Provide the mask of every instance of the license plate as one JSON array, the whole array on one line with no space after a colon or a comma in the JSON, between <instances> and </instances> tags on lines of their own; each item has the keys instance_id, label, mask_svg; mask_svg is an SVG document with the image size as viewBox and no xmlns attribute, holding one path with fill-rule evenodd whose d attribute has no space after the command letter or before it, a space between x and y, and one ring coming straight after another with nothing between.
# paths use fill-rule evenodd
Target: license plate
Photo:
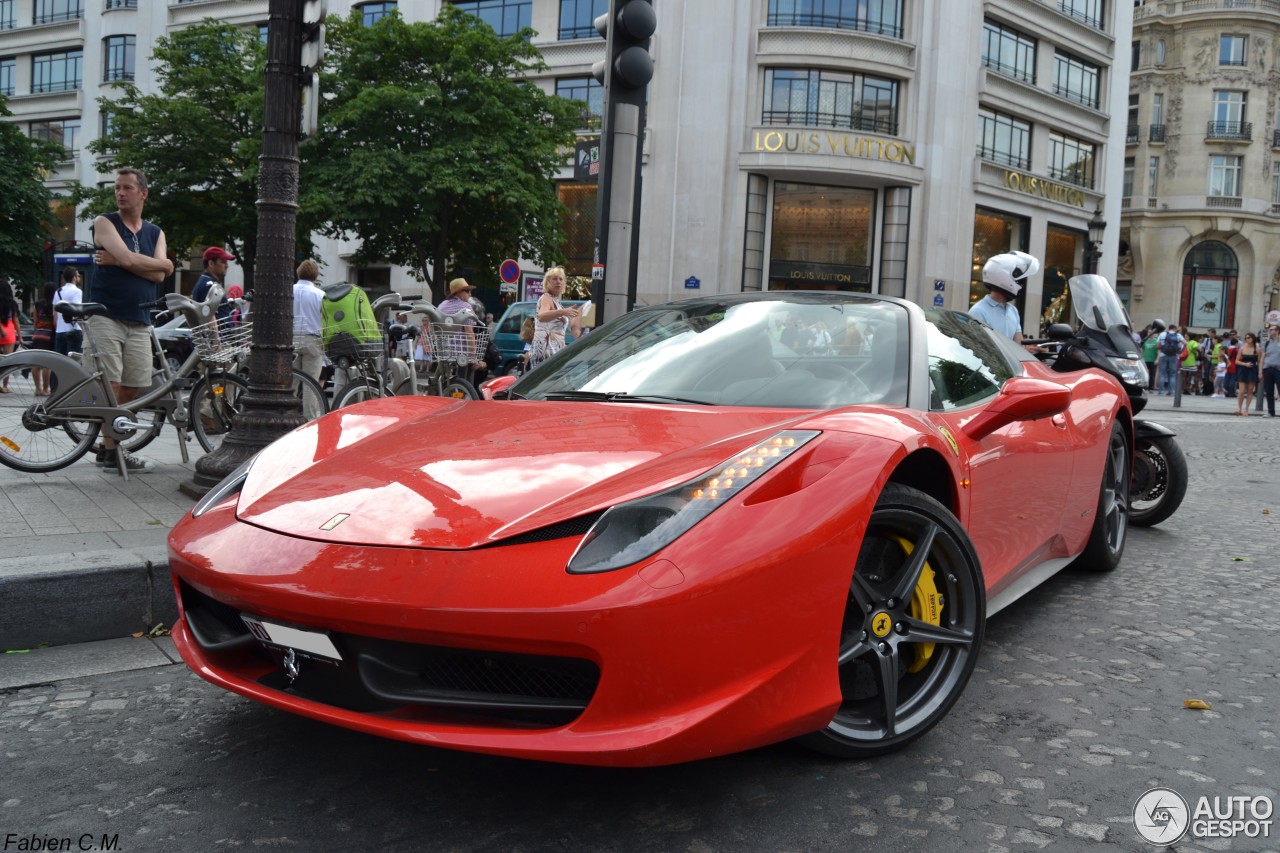
<instances>
[{"instance_id":1,"label":"license plate","mask_svg":"<svg viewBox=\"0 0 1280 853\"><path fill-rule=\"evenodd\" d=\"M342 657L328 636L323 633L299 629L263 620L253 616L241 614L241 618L255 637L265 643L302 652L332 660L341 661Z\"/></svg>"}]
</instances>

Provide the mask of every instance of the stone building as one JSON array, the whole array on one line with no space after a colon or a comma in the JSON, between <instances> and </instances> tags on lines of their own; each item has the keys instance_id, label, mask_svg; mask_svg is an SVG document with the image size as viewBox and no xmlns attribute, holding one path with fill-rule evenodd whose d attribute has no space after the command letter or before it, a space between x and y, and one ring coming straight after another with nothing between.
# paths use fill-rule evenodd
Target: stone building
<instances>
[{"instance_id":1,"label":"stone building","mask_svg":"<svg viewBox=\"0 0 1280 853\"><path fill-rule=\"evenodd\" d=\"M1266 311L1280 305L1280 79L1280 3L1275 0L1150 0L1135 3L1131 77L1123 185L1123 209L1119 279L1131 285L1131 309L1139 326L1156 316L1202 332L1209 328L1247 330L1260 328Z\"/></svg>"},{"instance_id":2,"label":"stone building","mask_svg":"<svg viewBox=\"0 0 1280 853\"><path fill-rule=\"evenodd\" d=\"M965 308L983 293L976 276L987 256L1013 247L1042 257L1046 271L1030 280L1020 299L1026 332L1037 333L1041 313L1071 276L1095 260L1104 274L1115 272L1121 217L1120 183L1126 155L1124 114L1132 20L1128 4L1078 0L660 0L643 156L638 297L644 303L703 293L779 288L829 288L900 295L923 304ZM157 37L206 16L264 28L268 0L0 0L0 90L9 94L14 117L34 134L62 140L69 154L51 183L108 181L84 147L99 126L96 98L120 79L133 79L145 92L154 88L147 47ZM457 3L506 33L528 25L551 68L534 83L587 104L583 135L589 134L601 107L601 90L589 72L605 48L590 22L609 7L606 0L467 0ZM568 156L558 191L570 212L564 258L571 274L589 274L597 188L575 178ZM322 239L317 242L328 280L415 290L407 270L387 266L353 267L354 242ZM370 24L395 7L410 21L436 15L440 2L330 2L330 15L358 8ZM1089 221L1112 223L1096 245L1089 240ZM83 240L88 230L67 216L67 229ZM475 278L497 290L497 270Z\"/></svg>"}]
</instances>

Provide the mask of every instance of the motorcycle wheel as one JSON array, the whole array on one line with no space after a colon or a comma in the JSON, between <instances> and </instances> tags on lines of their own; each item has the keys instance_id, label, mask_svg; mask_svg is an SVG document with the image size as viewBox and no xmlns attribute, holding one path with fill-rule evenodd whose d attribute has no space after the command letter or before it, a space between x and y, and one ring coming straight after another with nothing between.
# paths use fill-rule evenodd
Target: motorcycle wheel
<instances>
[{"instance_id":1,"label":"motorcycle wheel","mask_svg":"<svg viewBox=\"0 0 1280 853\"><path fill-rule=\"evenodd\" d=\"M1136 441L1130 497L1130 523L1140 526L1153 526L1167 519L1178 509L1186 494L1188 475L1186 459L1180 447L1172 437L1163 436L1152 439L1139 436Z\"/></svg>"}]
</instances>

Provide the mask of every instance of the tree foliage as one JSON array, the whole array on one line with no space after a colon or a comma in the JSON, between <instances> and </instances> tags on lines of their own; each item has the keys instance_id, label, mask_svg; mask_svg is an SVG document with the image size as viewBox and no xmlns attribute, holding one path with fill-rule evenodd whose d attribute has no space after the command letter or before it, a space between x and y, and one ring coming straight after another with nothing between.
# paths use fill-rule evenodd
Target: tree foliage
<instances>
[{"instance_id":1,"label":"tree foliage","mask_svg":"<svg viewBox=\"0 0 1280 853\"><path fill-rule=\"evenodd\" d=\"M0 121L0 214L0 277L11 277L21 285L33 285L41 279L42 247L49 238L47 226L55 222L51 207L53 195L43 182L43 176L53 170L64 155L62 146L28 138L15 123ZM4 97L0 95L0 117L11 116Z\"/></svg>"},{"instance_id":2,"label":"tree foliage","mask_svg":"<svg viewBox=\"0 0 1280 853\"><path fill-rule=\"evenodd\" d=\"M561 252L563 207L556 198L553 177L568 155L582 105L544 92L520 79L527 71L546 68L539 53L529 42L530 30L503 39L478 18L445 3L433 22L408 23L394 13L366 28L358 11L331 24L327 35L319 133L303 147L302 220L331 237L361 239L355 262L386 261L412 268L430 283L437 302L444 294L446 270L495 269L503 258L521 256L550 262Z\"/></svg>"},{"instance_id":3,"label":"tree foliage","mask_svg":"<svg viewBox=\"0 0 1280 853\"><path fill-rule=\"evenodd\" d=\"M109 118L108 132L91 143L88 148L104 157L100 170L107 175L126 165L141 169L148 178L149 195L144 215L165 229L168 246L180 253L204 245L228 245L240 259L248 282L252 281L252 263L256 254L259 157L262 143L265 53L256 30L208 20L158 39L152 57L160 83L159 94L145 95L133 84L124 85L119 99L102 98L99 102ZM78 197L89 206L81 214L87 218L116 209L111 188L85 187Z\"/></svg>"}]
</instances>

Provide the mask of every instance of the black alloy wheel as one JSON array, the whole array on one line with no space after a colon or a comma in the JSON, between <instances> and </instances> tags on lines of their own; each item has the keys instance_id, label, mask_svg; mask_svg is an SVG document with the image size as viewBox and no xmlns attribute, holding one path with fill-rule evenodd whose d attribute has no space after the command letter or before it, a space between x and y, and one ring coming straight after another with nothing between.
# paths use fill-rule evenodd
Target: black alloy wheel
<instances>
[{"instance_id":1,"label":"black alloy wheel","mask_svg":"<svg viewBox=\"0 0 1280 853\"><path fill-rule=\"evenodd\" d=\"M986 591L977 554L960 523L942 504L916 489L892 483L885 488L874 509L853 572L845 609L837 664L843 702L826 728L800 739L802 745L841 758L863 758L896 750L917 739L942 719L961 694L975 666L985 626Z\"/></svg>"}]
</instances>

